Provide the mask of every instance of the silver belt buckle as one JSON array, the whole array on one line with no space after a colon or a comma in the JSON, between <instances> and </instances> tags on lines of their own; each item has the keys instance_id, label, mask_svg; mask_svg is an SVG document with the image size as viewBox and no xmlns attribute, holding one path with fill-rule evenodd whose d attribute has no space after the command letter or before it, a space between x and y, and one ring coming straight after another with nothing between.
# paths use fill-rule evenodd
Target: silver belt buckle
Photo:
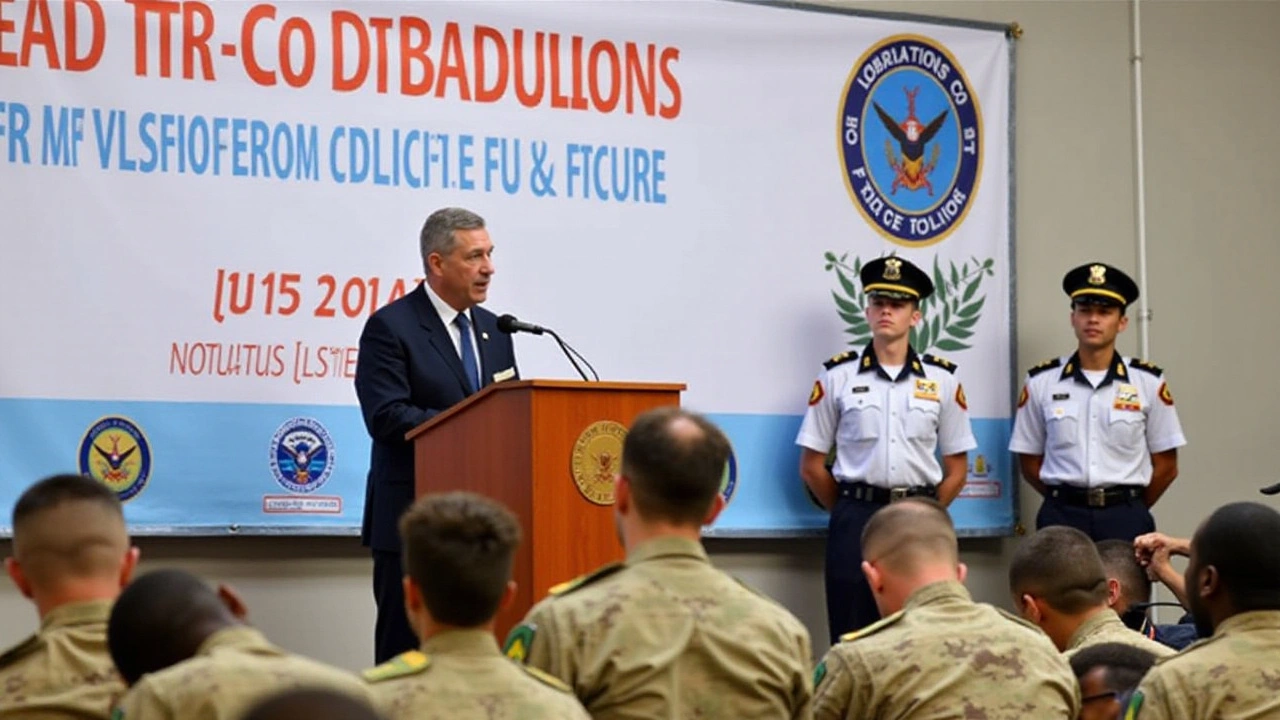
<instances>
[{"instance_id":1,"label":"silver belt buckle","mask_svg":"<svg viewBox=\"0 0 1280 720\"><path fill-rule=\"evenodd\" d=\"M890 488L889 491L890 502L892 503L900 501L909 497L909 488L900 488Z\"/></svg>"},{"instance_id":2,"label":"silver belt buckle","mask_svg":"<svg viewBox=\"0 0 1280 720\"><path fill-rule=\"evenodd\" d=\"M1095 488L1088 491L1087 502L1088 506L1093 507L1105 507L1106 501L1105 488Z\"/></svg>"}]
</instances>

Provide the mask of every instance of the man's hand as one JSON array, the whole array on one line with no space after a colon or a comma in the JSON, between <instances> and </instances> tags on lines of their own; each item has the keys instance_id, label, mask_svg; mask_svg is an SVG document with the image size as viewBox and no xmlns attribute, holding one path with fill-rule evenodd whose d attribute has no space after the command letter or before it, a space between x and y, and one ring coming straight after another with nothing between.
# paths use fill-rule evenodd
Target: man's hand
<instances>
[{"instance_id":1,"label":"man's hand","mask_svg":"<svg viewBox=\"0 0 1280 720\"><path fill-rule=\"evenodd\" d=\"M1180 604L1187 608L1184 577L1172 566L1171 559L1173 555L1189 556L1189 540L1170 537L1160 533L1150 533L1137 537L1134 542L1135 555L1140 565L1146 568L1147 575L1151 580L1163 583L1176 597Z\"/></svg>"}]
</instances>

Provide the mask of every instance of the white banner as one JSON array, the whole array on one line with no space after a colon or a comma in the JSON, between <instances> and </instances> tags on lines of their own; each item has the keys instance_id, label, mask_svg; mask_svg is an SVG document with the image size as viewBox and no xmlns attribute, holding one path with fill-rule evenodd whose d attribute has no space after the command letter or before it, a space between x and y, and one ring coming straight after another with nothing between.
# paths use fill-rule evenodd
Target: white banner
<instances>
[{"instance_id":1,"label":"white banner","mask_svg":"<svg viewBox=\"0 0 1280 720\"><path fill-rule=\"evenodd\" d=\"M938 274L940 297L927 310L917 347L957 362L980 441L969 496L956 506L962 529L991 534L1012 528L1011 470L1005 450L1012 404L1008 142L1011 50L1002 32L724 2L123 2L0 2L0 173L4 211L0 295L4 308L0 384L0 494L9 501L36 476L80 467L117 487L136 526L157 532L268 528L347 533L359 525L369 447L352 390L357 338L371 310L414 288L422 274L416 234L433 209L460 204L486 217L494 243L497 272L487 307L554 328L593 363L604 379L687 382L684 403L721 421L736 446L725 530L786 532L824 526L797 476L794 434L819 362L864 337L855 272L859 262L893 251ZM524 377L571 377L571 369L551 341L520 336L516 350Z\"/></svg>"}]
</instances>

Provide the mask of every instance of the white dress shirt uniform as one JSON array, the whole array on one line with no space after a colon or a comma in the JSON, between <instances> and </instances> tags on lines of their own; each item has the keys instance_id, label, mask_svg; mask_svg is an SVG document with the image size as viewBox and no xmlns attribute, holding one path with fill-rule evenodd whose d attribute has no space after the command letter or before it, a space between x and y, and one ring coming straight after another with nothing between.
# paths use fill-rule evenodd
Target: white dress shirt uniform
<instances>
[{"instance_id":1,"label":"white dress shirt uniform","mask_svg":"<svg viewBox=\"0 0 1280 720\"><path fill-rule=\"evenodd\" d=\"M1043 456L1040 479L1047 486L1068 486L1084 489L1115 487L1145 487L1152 477L1151 455L1187 444L1161 368L1134 358L1125 359L1117 353L1096 389L1081 369L1078 354L1045 362L1029 371L1020 398L1010 445L1011 452Z\"/></svg>"},{"instance_id":2,"label":"white dress shirt uniform","mask_svg":"<svg viewBox=\"0 0 1280 720\"><path fill-rule=\"evenodd\" d=\"M956 366L945 359L926 354L920 357L910 348L903 368L892 378L881 365L871 344L861 354L849 352L829 360L815 383L796 443L823 454L836 447L836 455L832 473L838 483L862 482L879 488L936 487L943 475L935 451L948 455L969 451L977 446L969 421L963 387L954 374Z\"/></svg>"}]
</instances>

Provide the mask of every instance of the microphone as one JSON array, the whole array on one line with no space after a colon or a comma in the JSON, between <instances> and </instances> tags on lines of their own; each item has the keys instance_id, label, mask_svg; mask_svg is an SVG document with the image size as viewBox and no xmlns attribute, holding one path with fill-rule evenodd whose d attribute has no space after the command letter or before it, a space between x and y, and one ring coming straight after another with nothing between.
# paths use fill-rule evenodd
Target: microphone
<instances>
[{"instance_id":1,"label":"microphone","mask_svg":"<svg viewBox=\"0 0 1280 720\"><path fill-rule=\"evenodd\" d=\"M525 332L537 335L543 334L546 329L534 324L521 321L512 315L508 314L504 314L497 319L497 326L499 330L507 334L512 334L518 332Z\"/></svg>"},{"instance_id":2,"label":"microphone","mask_svg":"<svg viewBox=\"0 0 1280 720\"><path fill-rule=\"evenodd\" d=\"M588 361L577 351L562 340L553 330L519 320L511 314L504 314L497 319L497 326L500 331L507 334L512 334L518 332L525 332L537 335L548 334L553 337L564 354L584 381L591 381L575 359L575 355L589 368L596 381L600 379L598 374Z\"/></svg>"}]
</instances>

